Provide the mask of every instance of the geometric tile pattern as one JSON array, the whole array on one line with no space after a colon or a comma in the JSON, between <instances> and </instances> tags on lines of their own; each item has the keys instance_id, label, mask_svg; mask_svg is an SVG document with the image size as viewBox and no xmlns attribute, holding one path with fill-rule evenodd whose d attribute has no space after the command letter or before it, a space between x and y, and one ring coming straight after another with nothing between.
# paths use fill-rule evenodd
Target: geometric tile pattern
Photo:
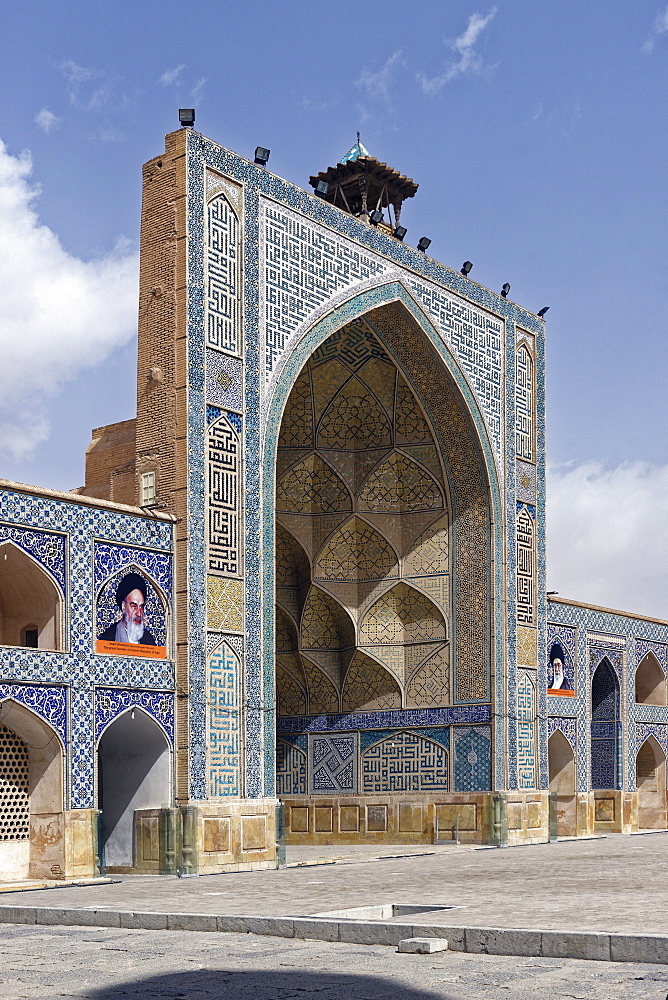
<instances>
[{"instance_id":1,"label":"geometric tile pattern","mask_svg":"<svg viewBox=\"0 0 668 1000\"><path fill-rule=\"evenodd\" d=\"M320 306L330 301L335 293L388 270L386 263L340 242L334 235L315 226L307 224L306 220L275 204L264 202L264 255L265 283L263 288L265 335L264 365L265 379L269 377L292 332Z\"/></svg>"},{"instance_id":2,"label":"geometric tile pattern","mask_svg":"<svg viewBox=\"0 0 668 1000\"><path fill-rule=\"evenodd\" d=\"M65 747L68 743L67 728L67 688L63 686L33 685L22 684L0 683L0 717L2 713L2 700L10 698L29 708L48 723L59 735Z\"/></svg>"},{"instance_id":3,"label":"geometric tile pattern","mask_svg":"<svg viewBox=\"0 0 668 1000\"><path fill-rule=\"evenodd\" d=\"M207 627L212 630L243 630L243 582L235 579L224 579L208 575L207 580Z\"/></svg>"},{"instance_id":4,"label":"geometric tile pattern","mask_svg":"<svg viewBox=\"0 0 668 1000\"><path fill-rule=\"evenodd\" d=\"M356 793L358 788L359 741L357 732L343 735L325 735L309 736L309 756L310 794Z\"/></svg>"},{"instance_id":5,"label":"geometric tile pattern","mask_svg":"<svg viewBox=\"0 0 668 1000\"><path fill-rule=\"evenodd\" d=\"M220 194L209 202L207 208L208 220L207 257L207 281L206 312L207 346L233 354L238 352L239 326L238 322L239 256L238 240L239 236L237 219L224 195Z\"/></svg>"},{"instance_id":6,"label":"geometric tile pattern","mask_svg":"<svg viewBox=\"0 0 668 1000\"><path fill-rule=\"evenodd\" d=\"M530 462L534 459L533 449L534 431L533 425L535 390L533 371L533 361L528 349L524 343L518 347L516 354L516 416L515 420L516 434L516 458Z\"/></svg>"},{"instance_id":7,"label":"geometric tile pattern","mask_svg":"<svg viewBox=\"0 0 668 1000\"><path fill-rule=\"evenodd\" d=\"M534 523L535 517L535 508L527 504L518 503L517 534L517 623L525 625L536 625L535 535Z\"/></svg>"},{"instance_id":8,"label":"geometric tile pattern","mask_svg":"<svg viewBox=\"0 0 668 1000\"><path fill-rule=\"evenodd\" d=\"M65 590L66 570L65 547L65 535L4 524L0 524L0 544L8 540L13 542L46 568L59 585L63 594Z\"/></svg>"},{"instance_id":9,"label":"geometric tile pattern","mask_svg":"<svg viewBox=\"0 0 668 1000\"><path fill-rule=\"evenodd\" d=\"M547 733L549 738L557 729L563 734L569 742L575 754L577 751L577 722L576 718L566 717L551 716L548 720Z\"/></svg>"},{"instance_id":10,"label":"geometric tile pattern","mask_svg":"<svg viewBox=\"0 0 668 1000\"><path fill-rule=\"evenodd\" d=\"M42 563L57 581L63 572L69 615L61 652L7 647L3 658L0 697L11 697L32 709L54 728L68 750L68 765L65 775L67 808L90 808L94 807L95 769L95 715L94 690L96 685L127 691L137 689L161 695L174 688L173 665L170 659L154 660L94 653L91 641L95 619L95 596L106 580L126 566L135 566L160 589L171 620L172 570L172 525L169 521L52 495L4 489L0 492L0 516L4 524L19 532L12 538L18 546L23 532L40 534L45 523L55 530L45 533L50 539L64 537L65 562ZM39 550L31 554L39 560Z\"/></svg>"},{"instance_id":11,"label":"geometric tile pattern","mask_svg":"<svg viewBox=\"0 0 668 1000\"><path fill-rule=\"evenodd\" d=\"M240 501L240 441L238 435L227 419L221 417L208 428L208 549L208 572L222 576L236 576L240 574L242 563L239 533L241 516Z\"/></svg>"},{"instance_id":12,"label":"geometric tile pattern","mask_svg":"<svg viewBox=\"0 0 668 1000\"><path fill-rule=\"evenodd\" d=\"M520 674L517 693L517 746L518 788L532 788L536 786L535 733L535 692L533 683L526 674Z\"/></svg>"},{"instance_id":13,"label":"geometric tile pattern","mask_svg":"<svg viewBox=\"0 0 668 1000\"><path fill-rule=\"evenodd\" d=\"M458 705L433 709L409 709L347 713L343 714L329 713L296 718L280 716L277 720L277 731L283 734L315 732L342 732L362 730L396 729L463 724L474 726L491 722L491 709L489 705L475 704L470 706Z\"/></svg>"},{"instance_id":14,"label":"geometric tile pattern","mask_svg":"<svg viewBox=\"0 0 668 1000\"><path fill-rule=\"evenodd\" d=\"M208 670L208 724L207 728L209 796L213 798L239 796L240 731L239 684L240 679L239 660L230 647L225 643L209 657Z\"/></svg>"},{"instance_id":15,"label":"geometric tile pattern","mask_svg":"<svg viewBox=\"0 0 668 1000\"><path fill-rule=\"evenodd\" d=\"M372 745L362 756L362 792L367 793L394 792L425 792L435 790L448 791L448 753L442 746L417 734L398 732Z\"/></svg>"},{"instance_id":16,"label":"geometric tile pattern","mask_svg":"<svg viewBox=\"0 0 668 1000\"><path fill-rule=\"evenodd\" d=\"M121 714L129 709L141 708L159 724L171 742L174 737L174 693L132 689L121 689L98 687L95 690L95 741L97 742L108 725Z\"/></svg>"},{"instance_id":17,"label":"geometric tile pattern","mask_svg":"<svg viewBox=\"0 0 668 1000\"><path fill-rule=\"evenodd\" d=\"M206 396L207 402L224 409L239 411L243 410L243 363L241 359L233 358L212 349L206 349Z\"/></svg>"},{"instance_id":18,"label":"geometric tile pattern","mask_svg":"<svg viewBox=\"0 0 668 1000\"><path fill-rule=\"evenodd\" d=\"M454 754L454 791L486 791L491 789L491 732L489 727L480 726L472 727L454 726L452 731Z\"/></svg>"},{"instance_id":19,"label":"geometric tile pattern","mask_svg":"<svg viewBox=\"0 0 668 1000\"><path fill-rule=\"evenodd\" d=\"M279 739L277 743L276 754L276 791L278 796L307 795L307 754L298 747Z\"/></svg>"}]
</instances>

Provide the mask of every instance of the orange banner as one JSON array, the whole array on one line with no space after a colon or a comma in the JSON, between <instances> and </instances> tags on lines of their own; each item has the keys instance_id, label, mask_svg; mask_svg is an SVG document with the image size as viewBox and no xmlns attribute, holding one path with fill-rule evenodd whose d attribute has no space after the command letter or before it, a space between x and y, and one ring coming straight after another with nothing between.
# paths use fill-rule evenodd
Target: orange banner
<instances>
[{"instance_id":1,"label":"orange banner","mask_svg":"<svg viewBox=\"0 0 668 1000\"><path fill-rule=\"evenodd\" d=\"M548 688L547 693L553 696L558 696L575 697L575 692L571 690L553 689Z\"/></svg>"},{"instance_id":2,"label":"orange banner","mask_svg":"<svg viewBox=\"0 0 668 1000\"><path fill-rule=\"evenodd\" d=\"M98 654L119 655L125 655L144 658L149 658L162 659L166 658L166 647L143 644L123 643L112 641L100 640L96 640L96 651Z\"/></svg>"}]
</instances>

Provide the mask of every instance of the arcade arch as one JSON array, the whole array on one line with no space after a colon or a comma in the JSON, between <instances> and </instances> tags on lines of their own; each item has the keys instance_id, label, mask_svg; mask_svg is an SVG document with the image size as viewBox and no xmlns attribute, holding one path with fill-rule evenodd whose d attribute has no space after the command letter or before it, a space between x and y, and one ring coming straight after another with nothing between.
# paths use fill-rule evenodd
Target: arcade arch
<instances>
[{"instance_id":1,"label":"arcade arch","mask_svg":"<svg viewBox=\"0 0 668 1000\"><path fill-rule=\"evenodd\" d=\"M487 675L489 610L488 566L489 526L488 496L478 445L461 401L455 415L451 388L441 363L430 359L429 386L441 402L447 397L451 405L444 427L451 453L444 454L440 435L430 422L409 380L372 328L362 319L336 332L312 353L294 383L281 419L276 462L276 503L277 691L280 712L299 714L324 700L331 707L335 694L339 712L365 708L448 705L453 695L450 673L453 560L452 527L453 511L448 459L456 461L458 527L467 538L455 560L463 578L461 590L473 587L476 597L461 620L463 660L476 660L477 671ZM463 670L460 694L481 698L488 689L488 676L477 678ZM415 364L413 354L403 361ZM465 490L457 477L467 479Z\"/></svg>"},{"instance_id":2,"label":"arcade arch","mask_svg":"<svg viewBox=\"0 0 668 1000\"><path fill-rule=\"evenodd\" d=\"M575 761L573 750L569 741L562 731L557 728L548 739L549 790L557 795L557 836L576 836Z\"/></svg>"},{"instance_id":3,"label":"arcade arch","mask_svg":"<svg viewBox=\"0 0 668 1000\"><path fill-rule=\"evenodd\" d=\"M4 541L0 546L0 644L53 650L62 648L61 624L62 606L62 595L50 575L30 556L11 541Z\"/></svg>"},{"instance_id":4,"label":"arcade arch","mask_svg":"<svg viewBox=\"0 0 668 1000\"><path fill-rule=\"evenodd\" d=\"M620 777L620 699L619 684L616 673L607 657L604 657L594 672L591 683L591 788L597 790L614 789L618 788Z\"/></svg>"},{"instance_id":5,"label":"arcade arch","mask_svg":"<svg viewBox=\"0 0 668 1000\"><path fill-rule=\"evenodd\" d=\"M666 760L665 753L656 739L650 735L641 746L636 757L636 786L638 794L638 824L640 829L665 829L667 824L666 795Z\"/></svg>"},{"instance_id":6,"label":"arcade arch","mask_svg":"<svg viewBox=\"0 0 668 1000\"><path fill-rule=\"evenodd\" d=\"M635 702L641 704L666 705L666 680L664 671L653 653L649 651L642 659L637 668L635 676Z\"/></svg>"},{"instance_id":7,"label":"arcade arch","mask_svg":"<svg viewBox=\"0 0 668 1000\"><path fill-rule=\"evenodd\" d=\"M65 873L63 794L63 747L57 734L46 722L28 708L13 699L7 699L0 704L0 879L47 878L62 877Z\"/></svg>"},{"instance_id":8,"label":"arcade arch","mask_svg":"<svg viewBox=\"0 0 668 1000\"><path fill-rule=\"evenodd\" d=\"M171 758L169 742L161 727L139 706L125 711L107 726L98 743L98 805L102 812L104 862L108 870L127 870L133 866L136 854L134 840L134 814L136 810L165 807L171 803Z\"/></svg>"}]
</instances>

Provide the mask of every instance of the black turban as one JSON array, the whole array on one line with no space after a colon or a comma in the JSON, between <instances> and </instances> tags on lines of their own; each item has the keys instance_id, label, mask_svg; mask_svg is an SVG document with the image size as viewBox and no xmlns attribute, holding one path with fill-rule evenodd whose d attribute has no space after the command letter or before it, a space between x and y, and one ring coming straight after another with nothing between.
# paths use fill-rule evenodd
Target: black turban
<instances>
[{"instance_id":1,"label":"black turban","mask_svg":"<svg viewBox=\"0 0 668 1000\"><path fill-rule=\"evenodd\" d=\"M128 594L134 590L139 590L146 601L147 587L146 582L139 574L131 572L125 575L119 582L116 592L116 602L120 608Z\"/></svg>"}]
</instances>

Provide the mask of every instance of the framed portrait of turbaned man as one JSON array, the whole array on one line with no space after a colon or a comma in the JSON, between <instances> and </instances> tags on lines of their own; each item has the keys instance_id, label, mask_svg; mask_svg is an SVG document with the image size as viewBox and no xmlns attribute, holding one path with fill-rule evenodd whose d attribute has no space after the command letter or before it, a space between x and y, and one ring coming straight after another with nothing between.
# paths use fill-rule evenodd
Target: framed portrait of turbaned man
<instances>
[{"instance_id":1,"label":"framed portrait of turbaned man","mask_svg":"<svg viewBox=\"0 0 668 1000\"><path fill-rule=\"evenodd\" d=\"M110 578L103 586L98 594L96 608L96 652L159 659L166 658L168 641L165 607L157 590L145 574L135 567L129 567Z\"/></svg>"}]
</instances>

